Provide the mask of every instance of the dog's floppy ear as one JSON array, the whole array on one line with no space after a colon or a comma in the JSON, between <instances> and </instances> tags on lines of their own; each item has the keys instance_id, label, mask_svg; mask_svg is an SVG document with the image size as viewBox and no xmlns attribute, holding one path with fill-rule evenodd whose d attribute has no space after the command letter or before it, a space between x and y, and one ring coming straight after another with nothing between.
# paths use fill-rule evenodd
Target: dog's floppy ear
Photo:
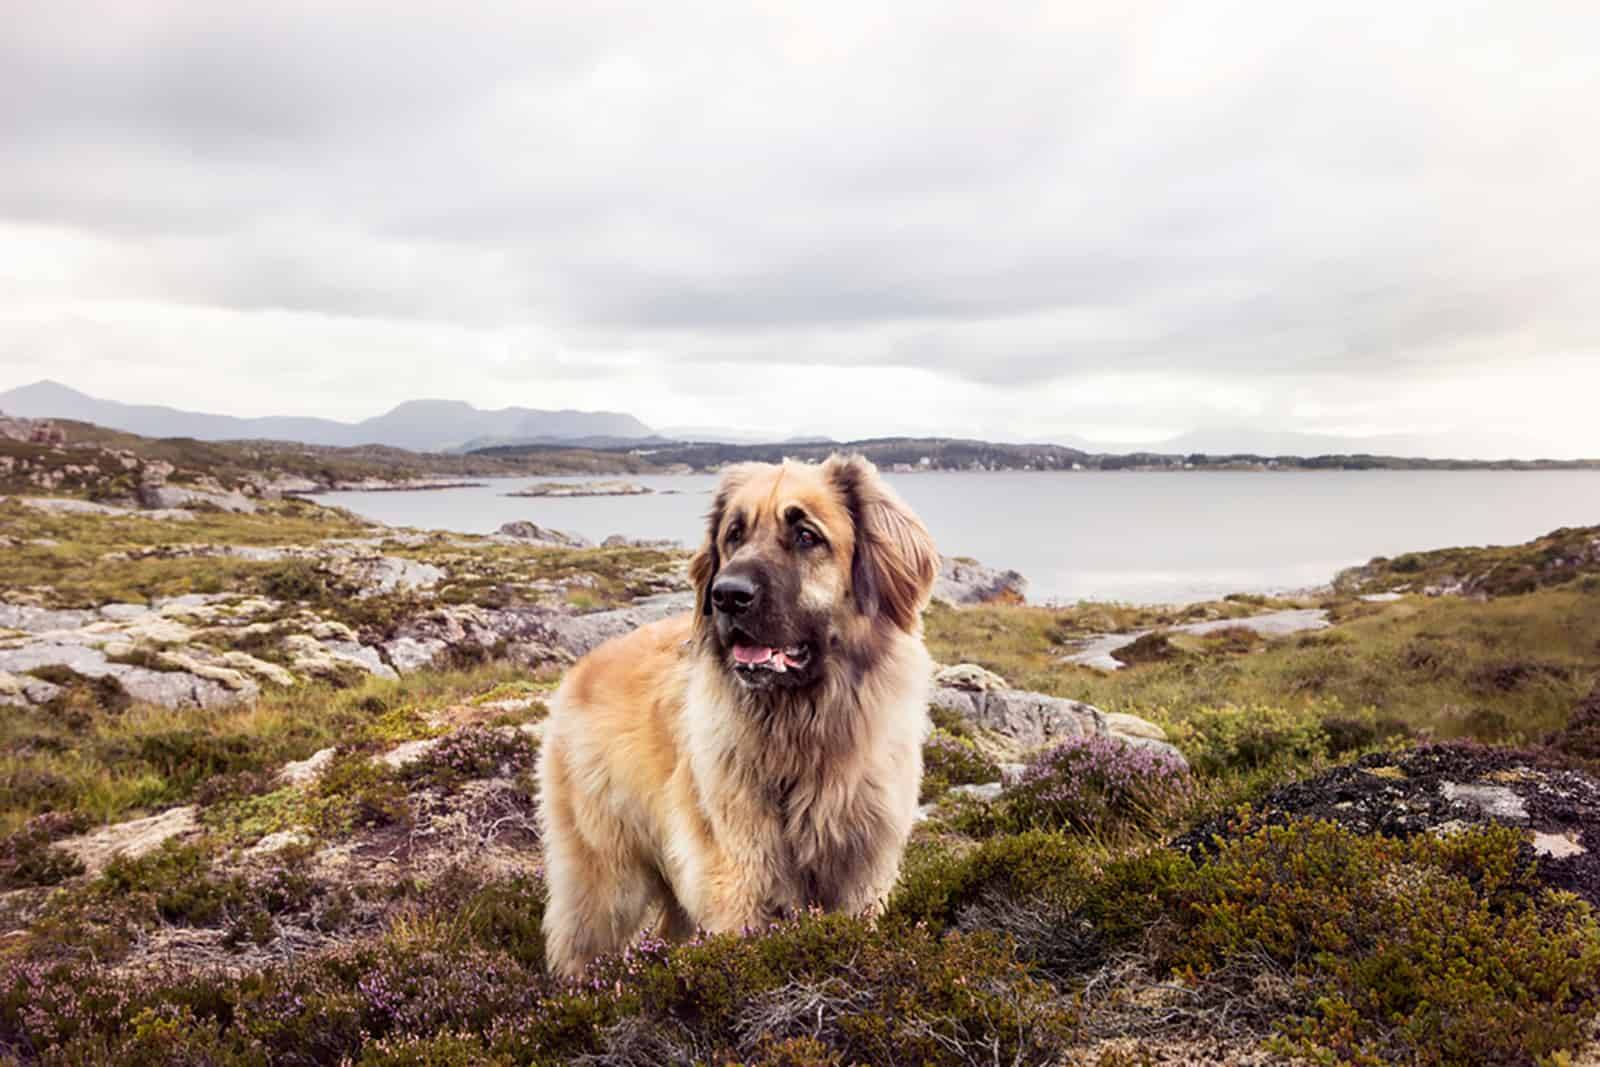
<instances>
[{"instance_id":1,"label":"dog's floppy ear","mask_svg":"<svg viewBox=\"0 0 1600 1067\"><path fill-rule=\"evenodd\" d=\"M873 464L860 455L834 456L825 461L824 472L845 501L855 529L851 584L860 612L867 617L884 616L903 631L913 631L930 596L938 565L938 554L926 527L881 478Z\"/></svg>"},{"instance_id":2,"label":"dog's floppy ear","mask_svg":"<svg viewBox=\"0 0 1600 1067\"><path fill-rule=\"evenodd\" d=\"M731 496L745 480L747 473L742 464L725 470L707 519L708 524L704 541L689 563L689 576L693 585L701 615L708 616L712 615L711 585L721 565L720 554L717 545L718 534Z\"/></svg>"}]
</instances>

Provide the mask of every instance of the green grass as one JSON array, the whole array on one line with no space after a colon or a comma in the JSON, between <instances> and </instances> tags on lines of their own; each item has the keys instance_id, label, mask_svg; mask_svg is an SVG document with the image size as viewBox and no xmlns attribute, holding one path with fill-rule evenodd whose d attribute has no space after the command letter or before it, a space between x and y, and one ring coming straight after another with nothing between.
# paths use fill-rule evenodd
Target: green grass
<instances>
[{"instance_id":1,"label":"green grass","mask_svg":"<svg viewBox=\"0 0 1600 1067\"><path fill-rule=\"evenodd\" d=\"M939 662L974 662L998 672L1013 684L1175 724L1207 708L1259 706L1320 710L1326 716L1373 714L1424 736L1528 742L1556 729L1600 675L1600 596L1573 585L1482 602L1445 597L1343 607L1345 618L1335 629L1280 638L1238 651L1228 647L1203 648L1107 674L1066 664L1056 612L1045 608L932 609L928 616L928 644Z\"/></svg>"},{"instance_id":2,"label":"green grass","mask_svg":"<svg viewBox=\"0 0 1600 1067\"><path fill-rule=\"evenodd\" d=\"M494 663L464 670L418 672L393 681L370 677L347 689L314 683L264 695L254 703L216 710L179 710L137 705L120 712L86 709L80 721L63 722L54 710L10 710L0 721L0 832L11 833L32 817L47 811L79 814L93 822L118 821L193 799L207 787L225 794L228 778L265 773L326 747L396 741L429 733L422 717L426 710L464 702L488 689L522 681L527 673L510 663Z\"/></svg>"}]
</instances>

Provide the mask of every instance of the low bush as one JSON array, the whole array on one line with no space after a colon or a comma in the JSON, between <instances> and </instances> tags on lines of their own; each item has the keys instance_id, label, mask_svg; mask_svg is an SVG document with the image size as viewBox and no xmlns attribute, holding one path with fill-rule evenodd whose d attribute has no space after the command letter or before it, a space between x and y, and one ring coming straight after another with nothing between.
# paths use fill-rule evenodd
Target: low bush
<instances>
[{"instance_id":1,"label":"low bush","mask_svg":"<svg viewBox=\"0 0 1600 1067\"><path fill-rule=\"evenodd\" d=\"M444 737L420 758L405 766L399 775L404 781L442 790L449 790L468 780L496 777L514 777L532 771L538 748L528 735L516 730L477 725L464 727Z\"/></svg>"},{"instance_id":2,"label":"low bush","mask_svg":"<svg viewBox=\"0 0 1600 1067\"><path fill-rule=\"evenodd\" d=\"M86 819L59 813L48 813L34 818L12 833L0 839L0 891L26 887L54 885L83 872L83 863L64 850L52 846L53 841L85 829Z\"/></svg>"},{"instance_id":3,"label":"low bush","mask_svg":"<svg viewBox=\"0 0 1600 1067\"><path fill-rule=\"evenodd\" d=\"M1478 828L1441 839L1427 834L1404 840L1360 836L1327 822L1306 821L1255 830L1229 842L1171 893L1165 959L1193 982L1214 978L1250 982L1265 969L1287 979L1297 1014L1278 1021L1278 1050L1333 1064L1524 1064L1539 1061L1584 1040L1600 999L1600 925L1577 897L1539 888L1519 857L1520 833L1507 827Z\"/></svg>"},{"instance_id":4,"label":"low bush","mask_svg":"<svg viewBox=\"0 0 1600 1067\"><path fill-rule=\"evenodd\" d=\"M1215 774L1229 771L1252 770L1279 764L1304 763L1326 753L1329 741L1323 723L1325 712L1316 706L1293 708L1265 705L1208 707L1195 710L1168 728L1168 736L1184 753L1197 774Z\"/></svg>"},{"instance_id":5,"label":"low bush","mask_svg":"<svg viewBox=\"0 0 1600 1067\"><path fill-rule=\"evenodd\" d=\"M1001 775L998 767L980 751L970 739L936 728L923 747L923 776L921 785L920 800L925 803L936 799L954 785L994 782L1000 780Z\"/></svg>"},{"instance_id":6,"label":"low bush","mask_svg":"<svg viewBox=\"0 0 1600 1067\"><path fill-rule=\"evenodd\" d=\"M1112 838L1157 828L1185 795L1189 786L1188 773L1181 760L1158 748L1131 744L1106 735L1073 739L1036 754L1002 798L997 816L1000 826L1016 831L1031 829L1070 829Z\"/></svg>"}]
</instances>

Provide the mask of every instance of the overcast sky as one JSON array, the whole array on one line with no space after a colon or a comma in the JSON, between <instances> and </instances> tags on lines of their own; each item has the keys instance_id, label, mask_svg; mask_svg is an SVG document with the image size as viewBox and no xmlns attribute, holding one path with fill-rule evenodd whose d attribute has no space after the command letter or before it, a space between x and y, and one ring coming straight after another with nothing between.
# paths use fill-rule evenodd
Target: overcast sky
<instances>
[{"instance_id":1,"label":"overcast sky","mask_svg":"<svg viewBox=\"0 0 1600 1067\"><path fill-rule=\"evenodd\" d=\"M1564 3L975 3L513 3L241 4L8 0L0 45L0 389L48 376L100 396L232 413L366 417L409 397L444 396L481 405L624 409L652 424L837 434L936 432L1010 438L1142 441L1218 425L1313 432L1515 435L1552 454L1600 452L1600 3Z\"/></svg>"}]
</instances>

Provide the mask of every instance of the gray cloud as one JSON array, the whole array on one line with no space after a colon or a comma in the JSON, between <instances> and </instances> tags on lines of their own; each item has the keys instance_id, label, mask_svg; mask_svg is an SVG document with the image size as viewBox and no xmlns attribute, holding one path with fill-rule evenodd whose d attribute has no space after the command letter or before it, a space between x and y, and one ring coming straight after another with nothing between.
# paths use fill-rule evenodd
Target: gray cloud
<instances>
[{"instance_id":1,"label":"gray cloud","mask_svg":"<svg viewBox=\"0 0 1600 1067\"><path fill-rule=\"evenodd\" d=\"M48 339L77 363L111 358L109 337L170 369L181 357L149 334L203 317L208 338L252 350L264 334L295 338L282 365L376 367L399 351L425 360L454 345L457 389L489 391L509 379L611 386L617 407L649 402L663 377L752 362L832 365L844 389L886 366L925 384L968 382L1027 405L1043 385L1120 374L1256 390L1262 409L1329 375L1405 384L1516 364L1583 375L1596 365L1600 152L1587 133L1600 80L1594 6L1328 5L946 5L550 5L288 4L253 11L159 0L117 6L28 2L0 40L0 241L27 247L0 305L0 354ZM1170 424L1172 408L1128 397L1121 418ZM1194 412L1194 423L1240 415L1227 408ZM1411 398L1389 420L1415 419ZM1116 421L1114 397L1096 417Z\"/></svg>"}]
</instances>

